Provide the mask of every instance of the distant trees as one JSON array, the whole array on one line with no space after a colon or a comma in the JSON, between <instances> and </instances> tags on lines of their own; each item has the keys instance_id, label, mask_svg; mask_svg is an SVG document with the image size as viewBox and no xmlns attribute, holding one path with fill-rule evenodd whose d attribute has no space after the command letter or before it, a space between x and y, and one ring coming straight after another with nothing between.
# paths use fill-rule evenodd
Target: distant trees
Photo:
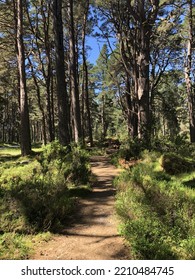
<instances>
[{"instance_id":1,"label":"distant trees","mask_svg":"<svg viewBox=\"0 0 195 280\"><path fill-rule=\"evenodd\" d=\"M180 130L184 122L186 131L185 110L189 111L189 135L191 143L195 141L194 54L194 27L194 1L190 0L184 1L128 1L124 0L104 1L100 0L92 1L82 1L74 0L64 1L28 0L22 1L16 0L0 1L0 48L2 55L0 59L0 128L0 141L17 141L20 136L21 150L23 155L30 153L31 149L31 142L41 141L45 144L57 138L64 145L69 145L70 141L88 143L92 146L96 138L103 139L108 136L118 134L119 129L123 129L126 121L126 131L131 139L139 139L149 146L153 138L158 137L164 129L173 140ZM109 42L103 46L95 66L91 65L87 59L88 46L86 38L91 35L95 24L101 25L102 36ZM110 48L109 39L111 35L115 40L115 47ZM185 116L182 120L182 125L179 111ZM186 85L186 100L184 85Z\"/></svg>"},{"instance_id":2,"label":"distant trees","mask_svg":"<svg viewBox=\"0 0 195 280\"><path fill-rule=\"evenodd\" d=\"M183 52L180 46L182 34L180 37L182 27L183 17L186 8L185 3L181 3L176 1L171 2L163 1L126 1L122 0L108 1L97 1L96 1L100 7L100 14L104 21L102 25L105 34L111 33L117 37L119 45L118 50L120 56L118 59L118 64L122 65L123 80L126 85L125 96L126 101L125 110L125 114L127 118L128 124L129 135L134 138L138 138L150 145L151 137L154 137L155 119L155 101L157 90L157 86L168 69L177 69L178 57ZM191 118L191 124L195 112L189 108ZM179 65L179 71L183 69ZM191 99L188 92L188 100ZM188 61L191 56L188 55Z\"/></svg>"},{"instance_id":3,"label":"distant trees","mask_svg":"<svg viewBox=\"0 0 195 280\"><path fill-rule=\"evenodd\" d=\"M136 108L129 104L130 100L128 102L129 110L131 110L134 115L134 117L137 116L137 132L139 138L149 143L151 126L150 113L150 98L149 94L150 86L149 82L150 74L149 66L150 64L150 57L151 43L153 32L154 24L157 18L159 7L159 1L136 1L135 3L131 3L131 1L113 1L105 5L109 12L108 20L113 24L118 39L121 58L126 72L127 76L132 79L133 92L127 94L131 95L132 103L136 103ZM127 91L129 90L128 85L129 81L127 81Z\"/></svg>"},{"instance_id":4,"label":"distant trees","mask_svg":"<svg viewBox=\"0 0 195 280\"><path fill-rule=\"evenodd\" d=\"M53 35L52 28L51 1L40 1L27 1L25 10L27 19L26 26L27 38L25 47L28 51L27 59L28 59L27 71L31 79L32 77L31 88L32 88L34 83L34 89L36 98L33 99L37 101L35 106L39 108L41 116L38 119L37 113L34 117L34 121L32 125L37 122L38 122L41 129L41 133L43 141L43 143L47 143L49 141L53 141L55 137L54 119L53 84L53 70L52 72L53 64Z\"/></svg>"},{"instance_id":5,"label":"distant trees","mask_svg":"<svg viewBox=\"0 0 195 280\"><path fill-rule=\"evenodd\" d=\"M96 87L97 95L97 99L99 110L98 115L101 133L100 132L101 137L99 138L104 139L107 135L107 131L110 124L111 113L109 109L110 108L112 107L109 101L111 98L111 96L109 96L108 77L108 66L109 56L108 49L106 44L104 44L101 51L96 63L96 65L93 69L93 79L95 83Z\"/></svg>"}]
</instances>

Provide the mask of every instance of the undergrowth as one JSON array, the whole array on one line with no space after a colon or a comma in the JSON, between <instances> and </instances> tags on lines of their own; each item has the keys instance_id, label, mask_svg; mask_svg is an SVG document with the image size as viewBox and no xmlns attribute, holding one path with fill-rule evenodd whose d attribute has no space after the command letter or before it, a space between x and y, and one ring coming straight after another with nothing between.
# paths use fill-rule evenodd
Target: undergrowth
<instances>
[{"instance_id":1,"label":"undergrowth","mask_svg":"<svg viewBox=\"0 0 195 280\"><path fill-rule=\"evenodd\" d=\"M89 156L87 152L79 146L73 145L69 148L61 146L58 142L54 142L43 147L41 154L40 152L33 157L14 157L4 161L0 168L0 245L1 259L7 256L14 259L21 255L21 259L25 257L29 248L27 236L49 231L54 232L60 231L75 207L75 198L87 194L90 190L90 175ZM11 252L16 250L17 254ZM1 159L5 160L2 154Z\"/></svg>"},{"instance_id":2,"label":"undergrowth","mask_svg":"<svg viewBox=\"0 0 195 280\"><path fill-rule=\"evenodd\" d=\"M8 232L10 233L5 233L0 235L0 259L3 260L24 260L28 259L30 254L33 253L35 245L41 242L48 241L52 238L52 234L50 232L40 233L36 235L25 235L12 232Z\"/></svg>"},{"instance_id":3,"label":"undergrowth","mask_svg":"<svg viewBox=\"0 0 195 280\"><path fill-rule=\"evenodd\" d=\"M132 168L123 172L115 181L118 190L116 207L119 215L122 221L120 228L120 233L126 238L130 245L131 253L135 259L195 259L195 240L194 236L195 228L195 172L191 170L187 173L183 173L184 170L174 175L168 174L162 166L162 154L154 152L146 152L142 154L142 161L137 164ZM186 162L184 158L181 166Z\"/></svg>"}]
</instances>

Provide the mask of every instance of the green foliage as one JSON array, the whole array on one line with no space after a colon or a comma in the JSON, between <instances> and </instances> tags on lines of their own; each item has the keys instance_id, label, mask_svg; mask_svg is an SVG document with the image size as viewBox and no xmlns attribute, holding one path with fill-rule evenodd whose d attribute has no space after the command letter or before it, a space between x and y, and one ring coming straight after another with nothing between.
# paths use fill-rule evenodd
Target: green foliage
<instances>
[{"instance_id":1,"label":"green foliage","mask_svg":"<svg viewBox=\"0 0 195 280\"><path fill-rule=\"evenodd\" d=\"M66 218L73 209L74 195L69 190L69 185L76 187L84 184L88 185L90 172L87 152L78 146L72 146L70 151L65 147L61 146L58 142L54 142L43 148L43 152L34 159L20 159L12 164L5 164L0 170L0 203L0 231L4 233L8 232L29 233L48 230L57 231L65 221Z\"/></svg>"},{"instance_id":2,"label":"green foliage","mask_svg":"<svg viewBox=\"0 0 195 280\"><path fill-rule=\"evenodd\" d=\"M195 193L193 189L188 187L186 183L193 182L195 176L195 172L178 177L172 177L163 170L160 165L160 157L158 153L152 153L144 152L142 155L142 161L130 170L125 171L115 182L118 188L117 203L117 211L121 218L122 222L120 230L121 234L125 236L130 245L134 258L143 259L195 259L194 235L195 227Z\"/></svg>"},{"instance_id":3,"label":"green foliage","mask_svg":"<svg viewBox=\"0 0 195 280\"><path fill-rule=\"evenodd\" d=\"M165 155L164 153L161 159L161 163L163 168L168 174L172 174L172 175L176 174L183 173L191 171L195 168L195 161L191 160L187 158L183 158L183 157L174 153L166 153Z\"/></svg>"},{"instance_id":4,"label":"green foliage","mask_svg":"<svg viewBox=\"0 0 195 280\"><path fill-rule=\"evenodd\" d=\"M61 180L60 182L60 177L56 181L57 176L51 179L51 175L45 177L38 174L27 179L20 177L16 177L15 180L10 183L9 189L3 189L3 194L1 198L1 205L0 210L1 214L0 219L1 229L0 227L1 232L10 232L29 233L37 231L54 230L58 230L61 223L63 223L65 218L72 210L73 202L69 197L68 190Z\"/></svg>"},{"instance_id":5,"label":"green foliage","mask_svg":"<svg viewBox=\"0 0 195 280\"><path fill-rule=\"evenodd\" d=\"M152 149L158 151L162 153L176 153L182 155L180 156L189 157L193 157L195 154L195 147L194 143L190 143L187 139L185 135L179 135L174 138L171 141L169 137L165 137L157 138L153 139L152 144Z\"/></svg>"},{"instance_id":6,"label":"green foliage","mask_svg":"<svg viewBox=\"0 0 195 280\"><path fill-rule=\"evenodd\" d=\"M103 141L108 137L119 137L123 132L127 134L126 127L126 122L122 116L121 107L119 104L119 99L117 96L117 90L116 85L115 78L112 73L113 67L113 63L114 55L109 54L109 50L108 45L104 44L101 50L95 66L91 70L90 76L90 80L95 86L95 93L94 100L96 107L92 112L93 127L94 137L98 142Z\"/></svg>"},{"instance_id":7,"label":"green foliage","mask_svg":"<svg viewBox=\"0 0 195 280\"><path fill-rule=\"evenodd\" d=\"M182 105L185 101L182 98L179 88L178 84L180 83L181 78L181 74L179 71L175 71L171 70L166 72L162 75L162 78L157 87L157 90L155 94L154 101L155 113L153 115L153 120L155 128L155 134L159 139L167 137L173 141L175 137L179 134L180 128L180 124L187 118L187 114L181 110Z\"/></svg>"},{"instance_id":8,"label":"green foliage","mask_svg":"<svg viewBox=\"0 0 195 280\"><path fill-rule=\"evenodd\" d=\"M79 146L73 145L69 148L61 146L57 141L44 146L41 152L33 157L19 157L15 150L13 154L11 149L3 150L1 154L1 159L4 163L0 166L0 259L27 259L33 247L33 244L41 240L49 238L47 232L48 231L56 232L60 230L66 222L69 215L74 209L75 198L88 195L91 190L89 185L90 173L88 153ZM46 232L40 235L39 232Z\"/></svg>"},{"instance_id":9,"label":"green foliage","mask_svg":"<svg viewBox=\"0 0 195 280\"><path fill-rule=\"evenodd\" d=\"M10 233L8 234L6 234L0 235L0 259L3 260L10 259L14 260L19 259L27 259L30 247L26 239L22 236L18 234Z\"/></svg>"},{"instance_id":10,"label":"green foliage","mask_svg":"<svg viewBox=\"0 0 195 280\"><path fill-rule=\"evenodd\" d=\"M83 149L79 146L73 144L71 147L71 152L67 155L66 159L66 163L64 167L66 177L68 173L68 177L75 185L86 184L90 181L90 177L91 173L90 170L89 157L89 153L85 150Z\"/></svg>"},{"instance_id":11,"label":"green foliage","mask_svg":"<svg viewBox=\"0 0 195 280\"><path fill-rule=\"evenodd\" d=\"M40 155L37 159L40 163L43 168L43 172L46 173L49 171L50 165L51 165L55 164L58 169L62 168L63 160L65 160L65 156L68 154L68 150L67 147L62 147L64 146L60 145L58 141L54 141L43 147L42 153Z\"/></svg>"},{"instance_id":12,"label":"green foliage","mask_svg":"<svg viewBox=\"0 0 195 280\"><path fill-rule=\"evenodd\" d=\"M43 172L48 176L51 175L51 180L56 174L57 176L56 180L60 176L64 178L65 182L63 183L71 182L77 185L82 184L86 184L89 180L90 173L89 160L89 153L80 146L72 144L70 150L66 147L61 146L58 141L56 141L49 144L44 148L42 153L38 160L43 168ZM57 174L56 172L57 169Z\"/></svg>"},{"instance_id":13,"label":"green foliage","mask_svg":"<svg viewBox=\"0 0 195 280\"><path fill-rule=\"evenodd\" d=\"M0 259L3 260L24 260L28 259L31 252L33 252L33 246L37 243L41 242L42 241L47 241L51 238L51 234L48 232L40 234L36 235L27 235L27 236L15 233L7 233L0 235Z\"/></svg>"},{"instance_id":14,"label":"green foliage","mask_svg":"<svg viewBox=\"0 0 195 280\"><path fill-rule=\"evenodd\" d=\"M124 159L125 161L129 161L133 159L139 159L143 151L147 148L144 142L139 139L131 140L133 139L129 139L122 143L122 144L120 147L120 149L114 153L111 157L111 161L115 166L119 165L119 161L120 159Z\"/></svg>"}]
</instances>

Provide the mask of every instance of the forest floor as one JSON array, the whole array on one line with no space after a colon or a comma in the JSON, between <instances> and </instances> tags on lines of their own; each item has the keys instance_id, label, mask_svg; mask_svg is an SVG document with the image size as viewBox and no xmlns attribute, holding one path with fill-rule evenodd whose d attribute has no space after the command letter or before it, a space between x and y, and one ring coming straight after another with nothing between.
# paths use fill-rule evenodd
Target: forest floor
<instances>
[{"instance_id":1,"label":"forest floor","mask_svg":"<svg viewBox=\"0 0 195 280\"><path fill-rule=\"evenodd\" d=\"M125 245L124 240L117 233L118 222L115 212L115 190L112 184L112 180L119 174L120 170L110 164L107 156L93 156L91 159L91 168L92 172L96 177L96 182L94 183L93 190L86 198L79 199L77 210L71 220L71 223L66 227L63 230L60 234L55 235L52 239L47 242L40 243L35 249L35 253L29 259L56 260L122 260L129 259L129 251Z\"/></svg>"}]
</instances>

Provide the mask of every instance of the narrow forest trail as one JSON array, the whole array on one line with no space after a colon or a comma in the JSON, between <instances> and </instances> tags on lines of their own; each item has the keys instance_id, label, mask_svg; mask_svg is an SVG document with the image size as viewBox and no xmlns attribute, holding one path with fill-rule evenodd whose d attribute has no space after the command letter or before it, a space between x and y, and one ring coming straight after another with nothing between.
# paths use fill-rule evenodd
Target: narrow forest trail
<instances>
[{"instance_id":1,"label":"narrow forest trail","mask_svg":"<svg viewBox=\"0 0 195 280\"><path fill-rule=\"evenodd\" d=\"M115 190L112 184L112 180L119 174L119 170L109 163L108 157L104 156L95 156L91 158L91 168L94 175L96 176L97 180L94 186L93 192L86 198L79 201L79 210L74 219L74 223L68 227L65 228L61 234L57 235L47 243L43 243L36 249L36 253L30 259L59 260L121 260L128 259L128 251L124 244L123 239L117 234L117 222L114 205L115 201Z\"/></svg>"}]
</instances>

